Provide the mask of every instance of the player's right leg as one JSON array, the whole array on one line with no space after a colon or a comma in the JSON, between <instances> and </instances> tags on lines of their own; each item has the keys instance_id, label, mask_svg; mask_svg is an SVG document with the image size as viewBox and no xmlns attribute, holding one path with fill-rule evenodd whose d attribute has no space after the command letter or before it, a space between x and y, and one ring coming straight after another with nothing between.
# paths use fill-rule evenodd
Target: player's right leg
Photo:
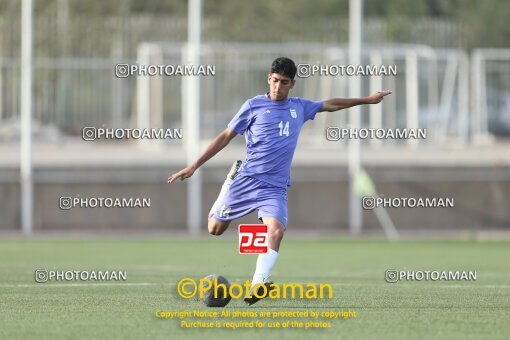
<instances>
[{"instance_id":1,"label":"player's right leg","mask_svg":"<svg viewBox=\"0 0 510 340\"><path fill-rule=\"evenodd\" d=\"M219 236L220 235L227 229L230 223L230 221L220 221L215 219L213 215L210 215L208 221L208 230L211 235Z\"/></svg>"},{"instance_id":2,"label":"player's right leg","mask_svg":"<svg viewBox=\"0 0 510 340\"><path fill-rule=\"evenodd\" d=\"M223 202L228 191L242 164L242 161L239 160L235 161L228 174L223 184L219 195L217 199L213 205L209 213L208 218L208 230L211 235L220 236L228 227L231 221L221 221L215 218L214 214L217 209L220 202ZM220 213L225 213L224 211L220 211Z\"/></svg>"}]
</instances>

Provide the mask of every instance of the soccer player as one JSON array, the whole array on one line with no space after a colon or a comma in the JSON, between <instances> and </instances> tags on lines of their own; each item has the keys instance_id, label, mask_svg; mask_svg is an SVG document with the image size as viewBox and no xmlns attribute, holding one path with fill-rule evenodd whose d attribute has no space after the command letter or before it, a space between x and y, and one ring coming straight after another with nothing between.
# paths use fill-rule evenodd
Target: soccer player
<instances>
[{"instance_id":1,"label":"soccer player","mask_svg":"<svg viewBox=\"0 0 510 340\"><path fill-rule=\"evenodd\" d=\"M221 189L220 193L209 214L208 221L208 229L211 235L221 235L228 227L231 221L258 210L258 216L268 227L268 253L259 255L257 260L252 282L252 286L263 284L267 287L266 292L271 289L268 277L277 259L281 242L288 224L287 201L287 187L291 185L290 176L291 164L301 128L304 123L315 118L316 113L324 111L332 112L358 105L380 103L391 91L380 91L367 97L352 99L335 98L323 101L313 101L296 97L288 97L289 92L294 86L297 69L292 59L281 57L273 61L267 80L269 87L269 92L254 97L246 101L224 131L213 140L196 162L172 175L168 179L168 183L172 183L177 179L183 180L192 176L197 169L229 144L232 139L239 134L244 135L246 142L246 159L244 163L240 161L235 162ZM260 299L253 296L244 300L251 305ZM264 290L258 286L259 297Z\"/></svg>"}]
</instances>

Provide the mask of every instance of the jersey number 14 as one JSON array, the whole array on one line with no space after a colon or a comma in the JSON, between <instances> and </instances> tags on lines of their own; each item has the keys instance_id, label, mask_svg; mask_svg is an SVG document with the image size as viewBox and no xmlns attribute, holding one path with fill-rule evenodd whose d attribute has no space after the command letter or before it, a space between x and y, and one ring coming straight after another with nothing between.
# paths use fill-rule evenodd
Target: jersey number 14
<instances>
[{"instance_id":1,"label":"jersey number 14","mask_svg":"<svg viewBox=\"0 0 510 340\"><path fill-rule=\"evenodd\" d=\"M278 126L279 128L279 136L284 136L282 135L289 136L289 121L286 121L284 125L283 121L280 121Z\"/></svg>"}]
</instances>

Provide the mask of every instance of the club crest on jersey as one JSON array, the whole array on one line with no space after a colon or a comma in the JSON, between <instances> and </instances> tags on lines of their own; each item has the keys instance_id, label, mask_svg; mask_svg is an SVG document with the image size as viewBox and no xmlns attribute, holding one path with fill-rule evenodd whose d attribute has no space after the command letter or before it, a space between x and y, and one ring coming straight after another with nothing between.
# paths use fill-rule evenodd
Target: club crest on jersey
<instances>
[{"instance_id":1,"label":"club crest on jersey","mask_svg":"<svg viewBox=\"0 0 510 340\"><path fill-rule=\"evenodd\" d=\"M292 118L297 118L297 113L295 109L290 109L290 113Z\"/></svg>"}]
</instances>

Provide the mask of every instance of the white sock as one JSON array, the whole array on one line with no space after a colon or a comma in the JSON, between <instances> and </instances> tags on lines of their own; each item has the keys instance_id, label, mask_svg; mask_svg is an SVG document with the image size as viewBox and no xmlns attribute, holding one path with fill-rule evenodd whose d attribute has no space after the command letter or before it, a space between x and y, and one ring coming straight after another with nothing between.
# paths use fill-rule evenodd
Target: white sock
<instances>
[{"instance_id":1,"label":"white sock","mask_svg":"<svg viewBox=\"0 0 510 340\"><path fill-rule=\"evenodd\" d=\"M221 189L217 199L211 208L211 209L208 216L213 216L216 209L219 201L223 200L224 196L225 196L228 189L232 182L232 179L228 178L224 181L224 182Z\"/></svg>"},{"instance_id":2,"label":"white sock","mask_svg":"<svg viewBox=\"0 0 510 340\"><path fill-rule=\"evenodd\" d=\"M259 255L257 260L255 274L253 275L252 286L257 284L266 282L273 267L278 257L278 252L272 249L269 249L268 253Z\"/></svg>"}]
</instances>

